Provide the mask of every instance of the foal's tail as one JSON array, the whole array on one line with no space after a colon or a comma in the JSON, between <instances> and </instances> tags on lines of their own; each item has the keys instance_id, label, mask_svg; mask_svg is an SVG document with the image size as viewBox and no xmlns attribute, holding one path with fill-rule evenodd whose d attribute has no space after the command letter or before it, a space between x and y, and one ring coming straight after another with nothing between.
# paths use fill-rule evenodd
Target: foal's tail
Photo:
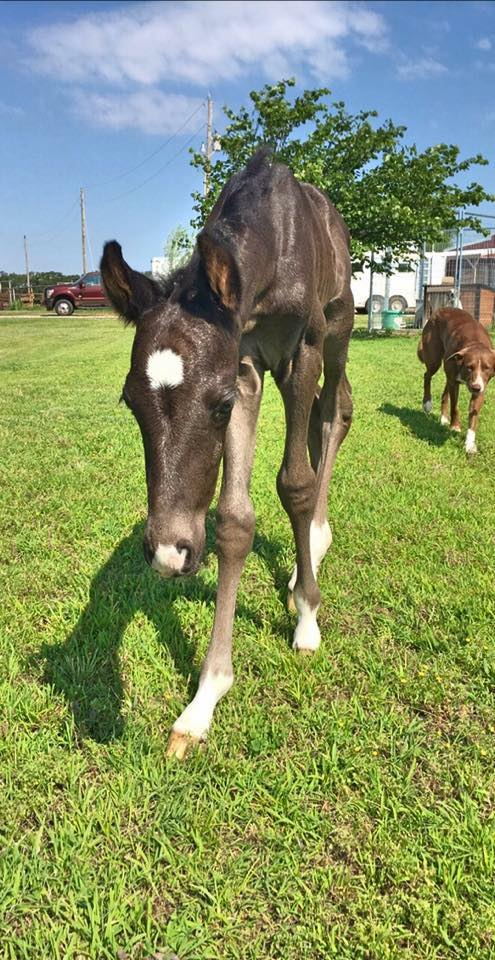
<instances>
[{"instance_id":1,"label":"foal's tail","mask_svg":"<svg viewBox=\"0 0 495 960\"><path fill-rule=\"evenodd\" d=\"M422 338L421 339L418 345L417 352L418 359L423 363L424 363L423 347Z\"/></svg>"}]
</instances>

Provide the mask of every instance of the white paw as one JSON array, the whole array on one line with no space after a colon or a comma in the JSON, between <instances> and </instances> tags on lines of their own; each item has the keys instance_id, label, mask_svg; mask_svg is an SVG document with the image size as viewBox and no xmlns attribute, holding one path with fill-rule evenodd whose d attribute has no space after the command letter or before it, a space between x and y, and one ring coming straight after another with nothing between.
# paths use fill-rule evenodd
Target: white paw
<instances>
[{"instance_id":1,"label":"white paw","mask_svg":"<svg viewBox=\"0 0 495 960\"><path fill-rule=\"evenodd\" d=\"M477 453L477 447L475 437L475 432L469 428L466 435L465 448L465 452L468 454L473 454Z\"/></svg>"},{"instance_id":2,"label":"white paw","mask_svg":"<svg viewBox=\"0 0 495 960\"><path fill-rule=\"evenodd\" d=\"M440 418L440 423L443 425L448 426L450 422L449 418L442 414Z\"/></svg>"},{"instance_id":3,"label":"white paw","mask_svg":"<svg viewBox=\"0 0 495 960\"><path fill-rule=\"evenodd\" d=\"M433 406L431 401L425 401L427 402L423 403L423 408L424 412L428 414L432 412Z\"/></svg>"}]
</instances>

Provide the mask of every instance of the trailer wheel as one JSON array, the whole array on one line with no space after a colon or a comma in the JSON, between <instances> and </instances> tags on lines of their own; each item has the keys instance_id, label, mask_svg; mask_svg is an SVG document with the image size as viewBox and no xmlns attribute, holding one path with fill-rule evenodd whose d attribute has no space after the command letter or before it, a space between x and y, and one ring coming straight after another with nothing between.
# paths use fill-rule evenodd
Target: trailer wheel
<instances>
[{"instance_id":1,"label":"trailer wheel","mask_svg":"<svg viewBox=\"0 0 495 960\"><path fill-rule=\"evenodd\" d=\"M373 295L372 300L371 312L375 315L379 313L383 310L384 298L379 295ZM365 305L365 309L368 314L369 311L369 298Z\"/></svg>"},{"instance_id":2,"label":"trailer wheel","mask_svg":"<svg viewBox=\"0 0 495 960\"><path fill-rule=\"evenodd\" d=\"M389 300L389 308L394 311L399 311L403 312L407 307L407 302L403 296L399 295L392 295Z\"/></svg>"}]
</instances>

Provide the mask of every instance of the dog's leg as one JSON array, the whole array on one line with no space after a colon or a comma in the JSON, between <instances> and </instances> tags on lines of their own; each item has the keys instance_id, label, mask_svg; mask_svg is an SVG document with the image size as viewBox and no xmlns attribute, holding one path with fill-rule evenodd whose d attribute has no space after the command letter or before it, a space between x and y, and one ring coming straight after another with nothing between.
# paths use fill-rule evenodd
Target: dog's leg
<instances>
[{"instance_id":1,"label":"dog's leg","mask_svg":"<svg viewBox=\"0 0 495 960\"><path fill-rule=\"evenodd\" d=\"M424 412L428 414L431 413L433 407L432 403L431 392L431 381L433 374L428 368L424 375L423 405Z\"/></svg>"},{"instance_id":2,"label":"dog's leg","mask_svg":"<svg viewBox=\"0 0 495 960\"><path fill-rule=\"evenodd\" d=\"M423 408L424 412L428 414L432 411L431 384L432 378L438 370L441 363L442 347L436 327L429 321L423 331L421 342L418 348L418 357L421 362L425 364L426 370L424 375Z\"/></svg>"},{"instance_id":3,"label":"dog's leg","mask_svg":"<svg viewBox=\"0 0 495 960\"><path fill-rule=\"evenodd\" d=\"M446 426L450 424L449 409L449 383L447 379L441 400L441 415L440 420L441 424Z\"/></svg>"},{"instance_id":4,"label":"dog's leg","mask_svg":"<svg viewBox=\"0 0 495 960\"><path fill-rule=\"evenodd\" d=\"M465 450L467 454L474 454L477 452L476 437L477 425L478 427L479 414L484 402L484 393L479 394L471 397L469 408L468 421L468 428L465 443Z\"/></svg>"},{"instance_id":5,"label":"dog's leg","mask_svg":"<svg viewBox=\"0 0 495 960\"><path fill-rule=\"evenodd\" d=\"M450 412L450 427L452 431L460 432L461 428L458 406L459 384L454 380L449 380Z\"/></svg>"}]
</instances>

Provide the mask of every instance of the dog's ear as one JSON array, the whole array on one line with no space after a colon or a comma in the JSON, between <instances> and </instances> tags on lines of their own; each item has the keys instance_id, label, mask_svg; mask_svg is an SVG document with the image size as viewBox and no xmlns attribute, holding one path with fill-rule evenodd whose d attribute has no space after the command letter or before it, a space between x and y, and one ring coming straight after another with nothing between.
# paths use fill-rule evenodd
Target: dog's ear
<instances>
[{"instance_id":1,"label":"dog's ear","mask_svg":"<svg viewBox=\"0 0 495 960\"><path fill-rule=\"evenodd\" d=\"M126 324L137 324L143 312L154 305L160 298L160 290L155 282L143 274L133 270L123 258L120 244L116 241L110 241L105 244L100 266L102 281L109 299Z\"/></svg>"},{"instance_id":2,"label":"dog's ear","mask_svg":"<svg viewBox=\"0 0 495 960\"><path fill-rule=\"evenodd\" d=\"M469 348L465 347L460 350L455 352L445 359L445 363L451 360L459 361L463 359L463 357Z\"/></svg>"}]
</instances>

